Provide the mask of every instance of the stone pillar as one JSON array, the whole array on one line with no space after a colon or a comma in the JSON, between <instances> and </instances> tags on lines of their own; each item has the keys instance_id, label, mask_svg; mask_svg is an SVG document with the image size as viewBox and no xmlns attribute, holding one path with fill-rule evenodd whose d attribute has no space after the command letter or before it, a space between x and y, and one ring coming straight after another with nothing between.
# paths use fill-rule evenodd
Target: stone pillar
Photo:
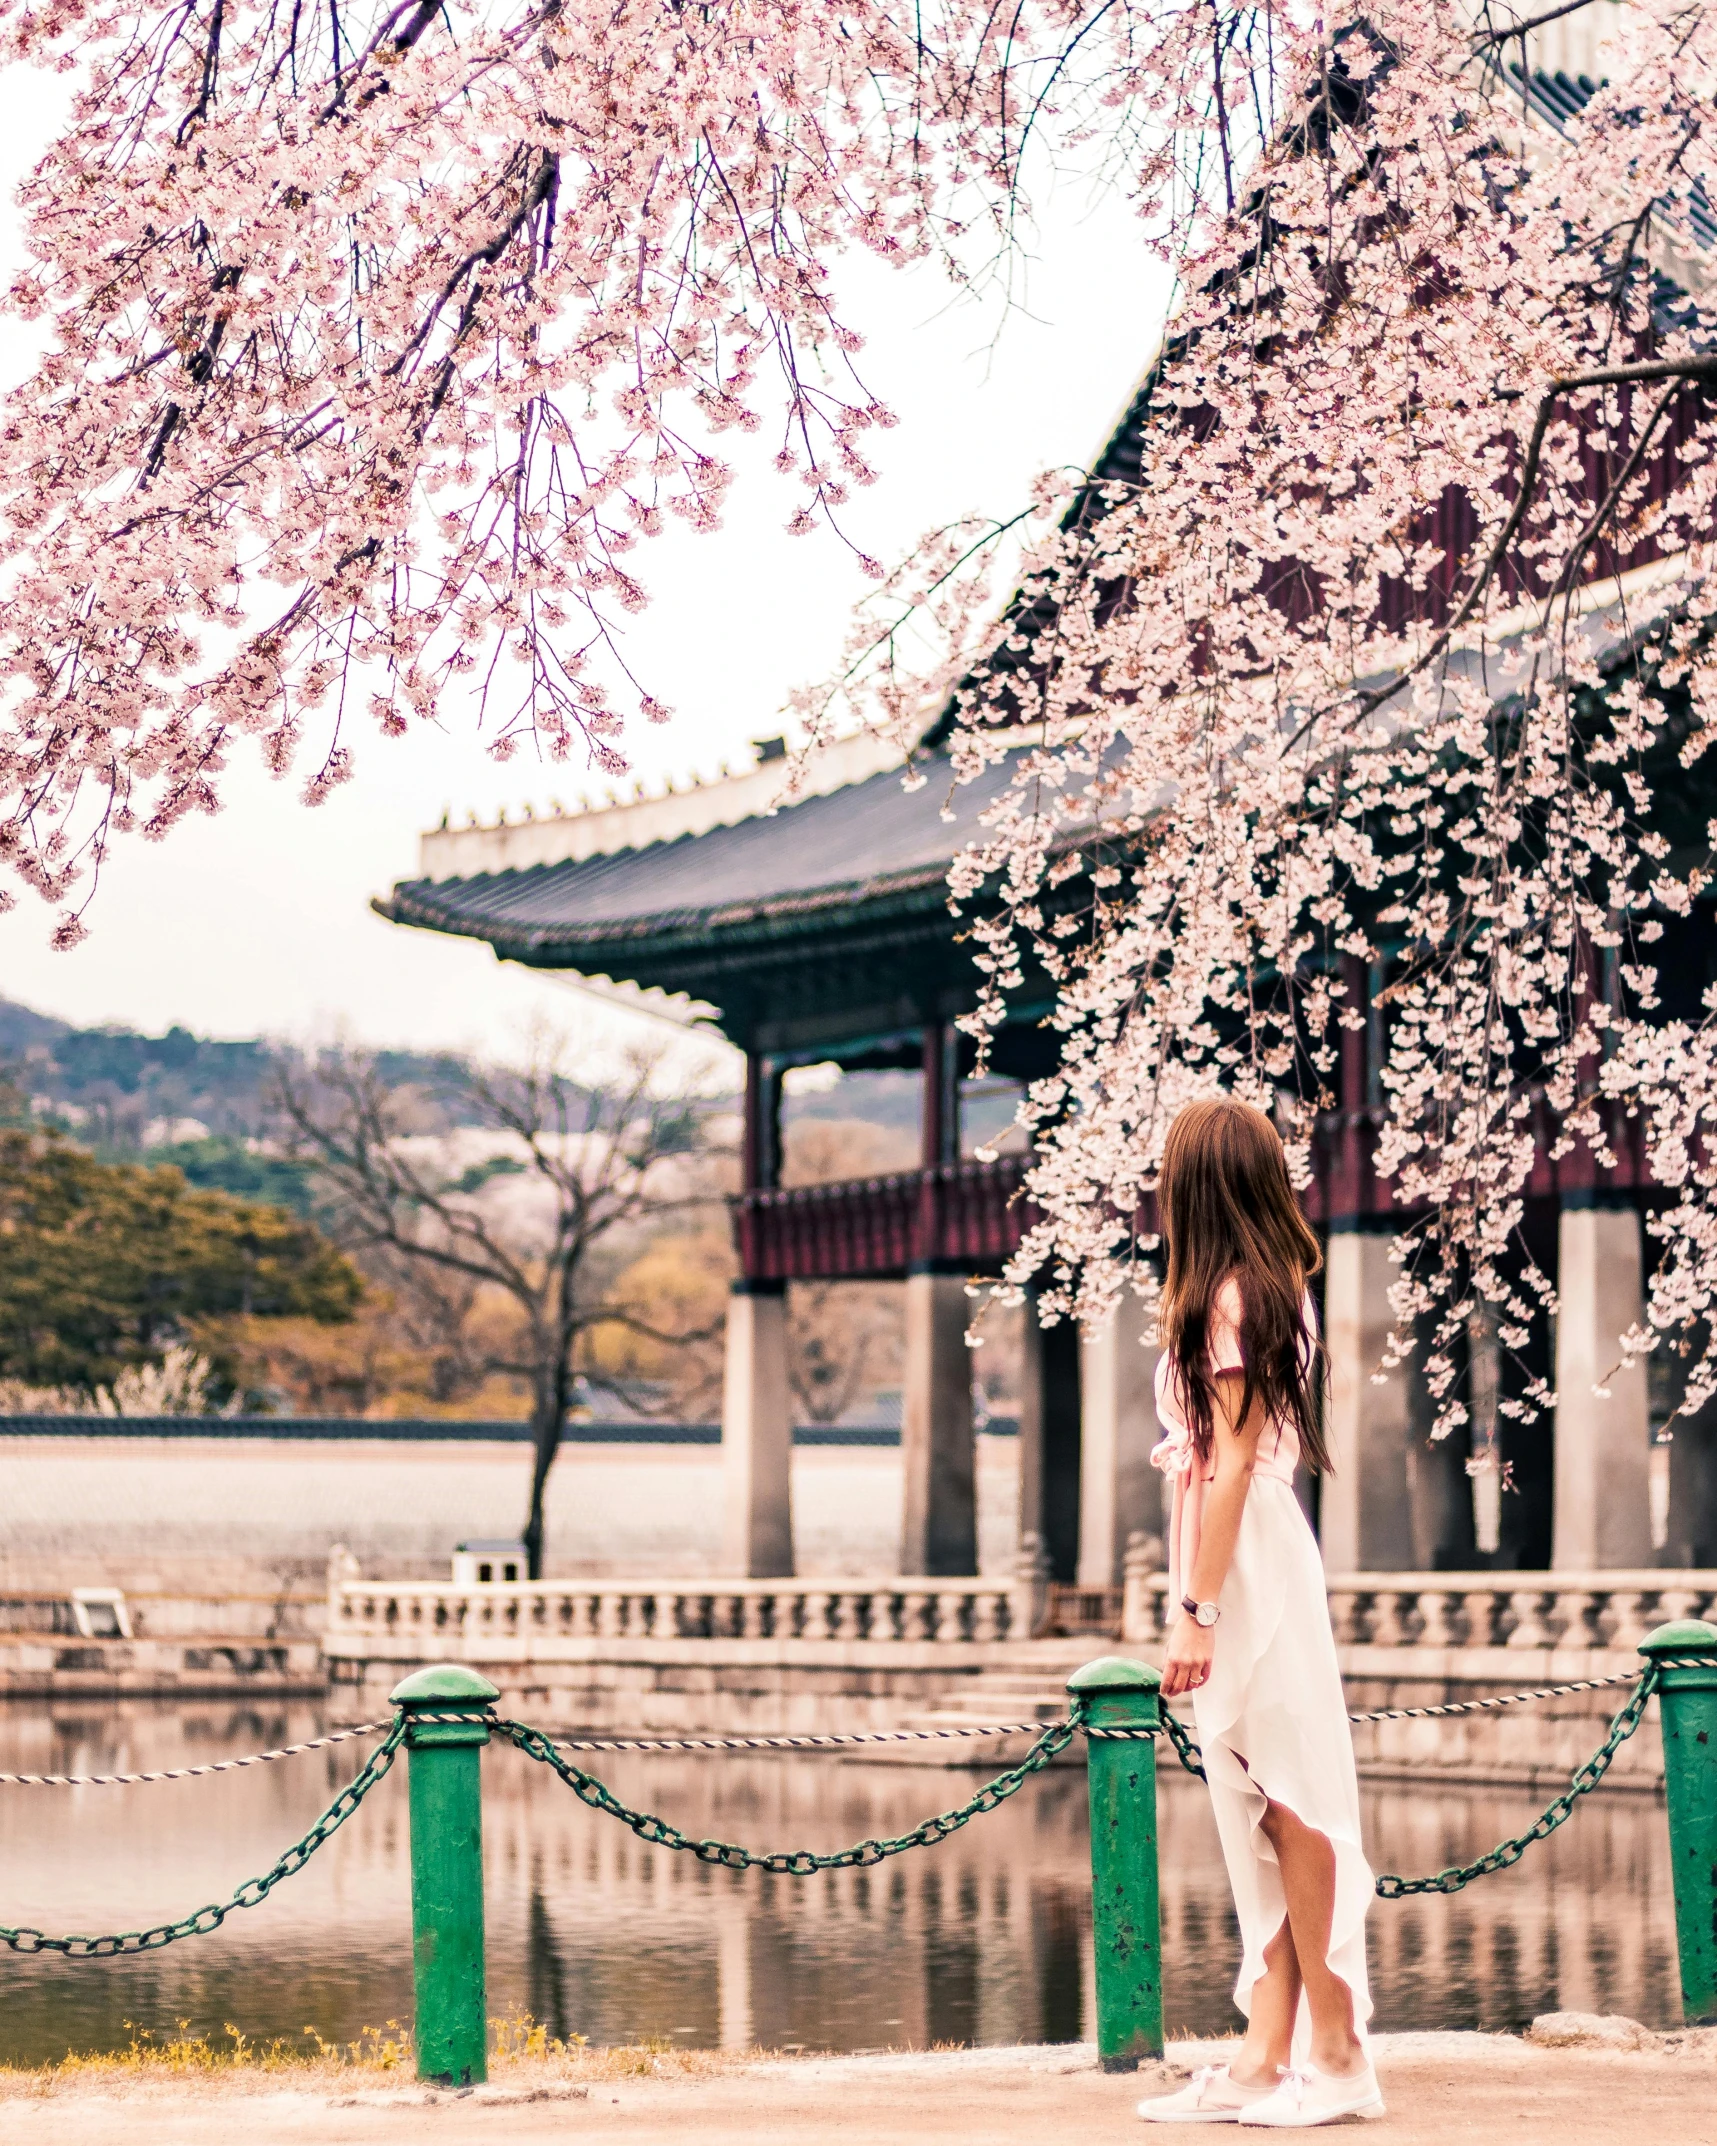
<instances>
[{"instance_id":1,"label":"stone pillar","mask_svg":"<svg viewBox=\"0 0 1717 2146\"><path fill-rule=\"evenodd\" d=\"M1408 1368L1407 1387L1408 1434L1407 1475L1412 1569L1419 1572L1475 1570L1476 1540L1472 1481L1466 1465L1473 1449L1473 1405L1470 1374L1471 1349L1463 1335L1450 1352L1456 1356L1457 1393L1465 1373L1469 1421L1436 1441L1431 1436L1439 1405L1426 1386L1423 1368L1426 1348L1417 1348Z\"/></svg>"},{"instance_id":2,"label":"stone pillar","mask_svg":"<svg viewBox=\"0 0 1717 2146\"><path fill-rule=\"evenodd\" d=\"M1670 1425L1668 1532L1659 1560L1663 1565L1707 1570L1717 1566L1717 1398L1691 1416L1677 1415ZM1685 1368L1674 1363L1674 1389L1678 1396L1685 1383Z\"/></svg>"},{"instance_id":3,"label":"stone pillar","mask_svg":"<svg viewBox=\"0 0 1717 2146\"><path fill-rule=\"evenodd\" d=\"M1085 1588L1120 1586L1128 1537L1135 1532L1162 1537L1162 1476L1149 1465L1149 1453L1161 1435L1155 1411L1154 1380L1158 1351L1142 1345L1152 1317L1130 1288L1106 1322L1084 1336L1080 1354L1080 1513L1077 1582Z\"/></svg>"},{"instance_id":4,"label":"stone pillar","mask_svg":"<svg viewBox=\"0 0 1717 2146\"><path fill-rule=\"evenodd\" d=\"M1653 1563L1649 1510L1649 1411L1645 1361L1621 1369L1620 1337L1644 1317L1640 1217L1630 1208L1565 1204L1560 1215L1554 1435L1553 1569L1578 1571L1636 1569Z\"/></svg>"},{"instance_id":5,"label":"stone pillar","mask_svg":"<svg viewBox=\"0 0 1717 2146\"><path fill-rule=\"evenodd\" d=\"M757 1282L736 1285L730 1297L727 1324L722 1429L724 1490L724 1564L729 1574L741 1577L785 1577L794 1574L791 1492L792 1414L787 1373L785 1284Z\"/></svg>"},{"instance_id":6,"label":"stone pillar","mask_svg":"<svg viewBox=\"0 0 1717 2146\"><path fill-rule=\"evenodd\" d=\"M1329 1236L1325 1288L1325 1341L1329 1362L1325 1422L1333 1469L1320 1485L1319 1520L1324 1563L1331 1573L1412 1569L1413 1547L1409 1515L1407 1457L1409 1425L1407 1366L1398 1365L1379 1380L1377 1376L1392 1322L1387 1293L1395 1272L1389 1258L1391 1236L1377 1231L1335 1228Z\"/></svg>"},{"instance_id":7,"label":"stone pillar","mask_svg":"<svg viewBox=\"0 0 1717 2146\"><path fill-rule=\"evenodd\" d=\"M1047 1330L1038 1323L1035 1294L1029 1294L1023 1309L1019 1449L1019 1540L1034 1539L1047 1562L1048 1578L1070 1584L1076 1577L1079 1548L1081 1451L1079 1334L1076 1324L1065 1319Z\"/></svg>"},{"instance_id":8,"label":"stone pillar","mask_svg":"<svg viewBox=\"0 0 1717 2146\"><path fill-rule=\"evenodd\" d=\"M974 1420L972 1404L972 1359L964 1338L971 1310L960 1274L910 1273L905 1284L905 1354L903 1408L904 1503L901 1568L903 1575L969 1576L977 1571Z\"/></svg>"},{"instance_id":9,"label":"stone pillar","mask_svg":"<svg viewBox=\"0 0 1717 2146\"><path fill-rule=\"evenodd\" d=\"M1496 1447L1509 1486L1498 1494L1498 1541L1493 1567L1500 1570L1544 1570L1553 1556L1555 1437L1551 1410L1540 1402L1535 1418L1526 1422L1507 1407L1509 1403L1529 1398L1538 1382L1553 1393L1556 1373L1548 1319L1536 1317L1523 1344L1495 1346L1496 1388ZM1529 1269L1533 1268L1558 1287L1560 1203L1543 1195L1526 1197L1507 1264L1518 1294L1533 1304L1539 1294ZM1487 1315L1494 1328L1501 1314L1492 1306Z\"/></svg>"}]
</instances>

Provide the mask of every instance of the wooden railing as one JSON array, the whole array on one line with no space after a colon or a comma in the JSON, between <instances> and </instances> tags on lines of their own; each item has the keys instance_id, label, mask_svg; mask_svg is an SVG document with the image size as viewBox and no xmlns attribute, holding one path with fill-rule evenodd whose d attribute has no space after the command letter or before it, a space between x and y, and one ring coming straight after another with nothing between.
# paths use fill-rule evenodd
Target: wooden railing
<instances>
[{"instance_id":1,"label":"wooden railing","mask_svg":"<svg viewBox=\"0 0 1717 2146\"><path fill-rule=\"evenodd\" d=\"M1022 1193L1029 1158L1012 1154L988 1163L971 1162L826 1184L748 1191L733 1201L734 1233L742 1271L752 1281L899 1279L915 1266L940 1264L978 1274L999 1272L1035 1215ZM1406 1218L1372 1168L1379 1114L1369 1109L1328 1115L1320 1121L1312 1143L1312 1177L1302 1198L1313 1224L1353 1215ZM1644 1157L1641 1127L1617 1106L1605 1106L1614 1165L1599 1171L1583 1143L1554 1160L1555 1126L1542 1095L1533 1101L1535 1159L1526 1192L1546 1199L1603 1186L1610 1191L1650 1196L1655 1189ZM1147 1198L1134 1221L1147 1234L1157 1229L1154 1198Z\"/></svg>"},{"instance_id":2,"label":"wooden railing","mask_svg":"<svg viewBox=\"0 0 1717 2146\"><path fill-rule=\"evenodd\" d=\"M914 1266L938 1263L977 1272L997 1272L1019 1244L1027 1215L1019 1194L1027 1164L1023 1156L1003 1156L990 1163L971 1162L828 1184L749 1191L734 1200L735 1233L742 1269L749 1280L900 1278Z\"/></svg>"}]
</instances>

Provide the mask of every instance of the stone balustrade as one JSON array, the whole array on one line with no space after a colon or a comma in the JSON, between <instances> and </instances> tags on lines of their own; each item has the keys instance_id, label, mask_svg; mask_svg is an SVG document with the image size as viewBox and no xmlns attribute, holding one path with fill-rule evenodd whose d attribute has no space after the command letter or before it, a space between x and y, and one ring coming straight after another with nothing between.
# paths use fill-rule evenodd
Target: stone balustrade
<instances>
[{"instance_id":1,"label":"stone balustrade","mask_svg":"<svg viewBox=\"0 0 1717 2146\"><path fill-rule=\"evenodd\" d=\"M1611 1572L1381 1573L1330 1576L1327 1587L1337 1648L1433 1653L1634 1654L1640 1640L1659 1624L1690 1617L1711 1619L1717 1607L1717 1571L1650 1569ZM1130 1552L1123 1600L1122 1638L1149 1651L1161 1643L1165 1628L1167 1578L1138 1554Z\"/></svg>"},{"instance_id":2,"label":"stone balustrade","mask_svg":"<svg viewBox=\"0 0 1717 2146\"><path fill-rule=\"evenodd\" d=\"M561 1641L620 1642L752 1641L912 1645L987 1644L1031 1635L1020 1611L1025 1598L1009 1583L977 1578L924 1579L893 1577L870 1580L561 1581L460 1586L429 1583L338 1582L331 1590L328 1635L330 1654L361 1652L374 1641L422 1645Z\"/></svg>"}]
</instances>

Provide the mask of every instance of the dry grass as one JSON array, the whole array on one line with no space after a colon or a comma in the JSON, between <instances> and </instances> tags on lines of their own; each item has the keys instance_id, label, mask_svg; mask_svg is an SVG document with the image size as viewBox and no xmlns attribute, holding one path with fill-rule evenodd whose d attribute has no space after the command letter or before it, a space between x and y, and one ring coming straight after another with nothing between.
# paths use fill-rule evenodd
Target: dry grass
<instances>
[{"instance_id":1,"label":"dry grass","mask_svg":"<svg viewBox=\"0 0 1717 2146\"><path fill-rule=\"evenodd\" d=\"M311 2025L297 2038L254 2039L231 2023L212 2036L181 2020L169 2035L135 2028L127 2048L106 2052L70 2052L57 2062L33 2068L0 2066L0 2099L35 2098L71 2091L127 2093L152 2087L196 2083L242 2091L247 2088L416 2089L415 2061L410 2029L397 2021L366 2028L350 2043L331 2042ZM495 2087L532 2092L643 2078L704 2078L732 2074L762 2060L780 2061L777 2052L688 2050L660 2038L625 2046L592 2048L583 2037L558 2040L542 2025L523 2015L490 2021L490 2078Z\"/></svg>"}]
</instances>

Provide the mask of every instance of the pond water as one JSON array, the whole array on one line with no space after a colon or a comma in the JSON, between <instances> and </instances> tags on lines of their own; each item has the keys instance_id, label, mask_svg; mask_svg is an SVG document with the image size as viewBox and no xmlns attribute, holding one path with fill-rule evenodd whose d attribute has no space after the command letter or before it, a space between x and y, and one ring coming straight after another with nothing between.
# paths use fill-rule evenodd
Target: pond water
<instances>
[{"instance_id":1,"label":"pond water","mask_svg":"<svg viewBox=\"0 0 1717 2146\"><path fill-rule=\"evenodd\" d=\"M1077 2039L1094 2031L1084 1772L1058 1768L948 1841L875 1868L798 1880L722 1871L641 1843L510 1748L484 1757L490 2009L605 2044L658 2035L689 2046L824 2048ZM138 1959L82 1963L1 1953L0 2062L34 2063L190 2023L202 2031L346 2040L410 2016L408 1828L402 1765L295 1879L217 1932ZM1370 1929L1377 2027L1510 2027L1556 2007L1624 2012L1662 2027L1678 2018L1667 1834L1660 1800L1602 1789L1518 1866L1452 1897L1376 1904ZM362 1746L351 1745L238 1774L127 1789L0 1789L0 1922L59 1932L133 1929L183 1914L269 1866L354 1771ZM621 1794L693 1831L763 1847L828 1848L899 1831L967 1797L978 1775L809 1754L791 1757L610 1757L594 1764ZM0 1710L0 1771L131 1771L233 1755L312 1735L324 1724L310 1706L122 1705ZM1162 1804L1165 1982L1170 2032L1226 2032L1237 1939L1209 1808L1198 1782L1164 1776ZM1365 1791L1367 1835L1378 1867L1418 1873L1468 1858L1521 1828L1546 1799L1528 1793L1418 1786Z\"/></svg>"}]
</instances>

